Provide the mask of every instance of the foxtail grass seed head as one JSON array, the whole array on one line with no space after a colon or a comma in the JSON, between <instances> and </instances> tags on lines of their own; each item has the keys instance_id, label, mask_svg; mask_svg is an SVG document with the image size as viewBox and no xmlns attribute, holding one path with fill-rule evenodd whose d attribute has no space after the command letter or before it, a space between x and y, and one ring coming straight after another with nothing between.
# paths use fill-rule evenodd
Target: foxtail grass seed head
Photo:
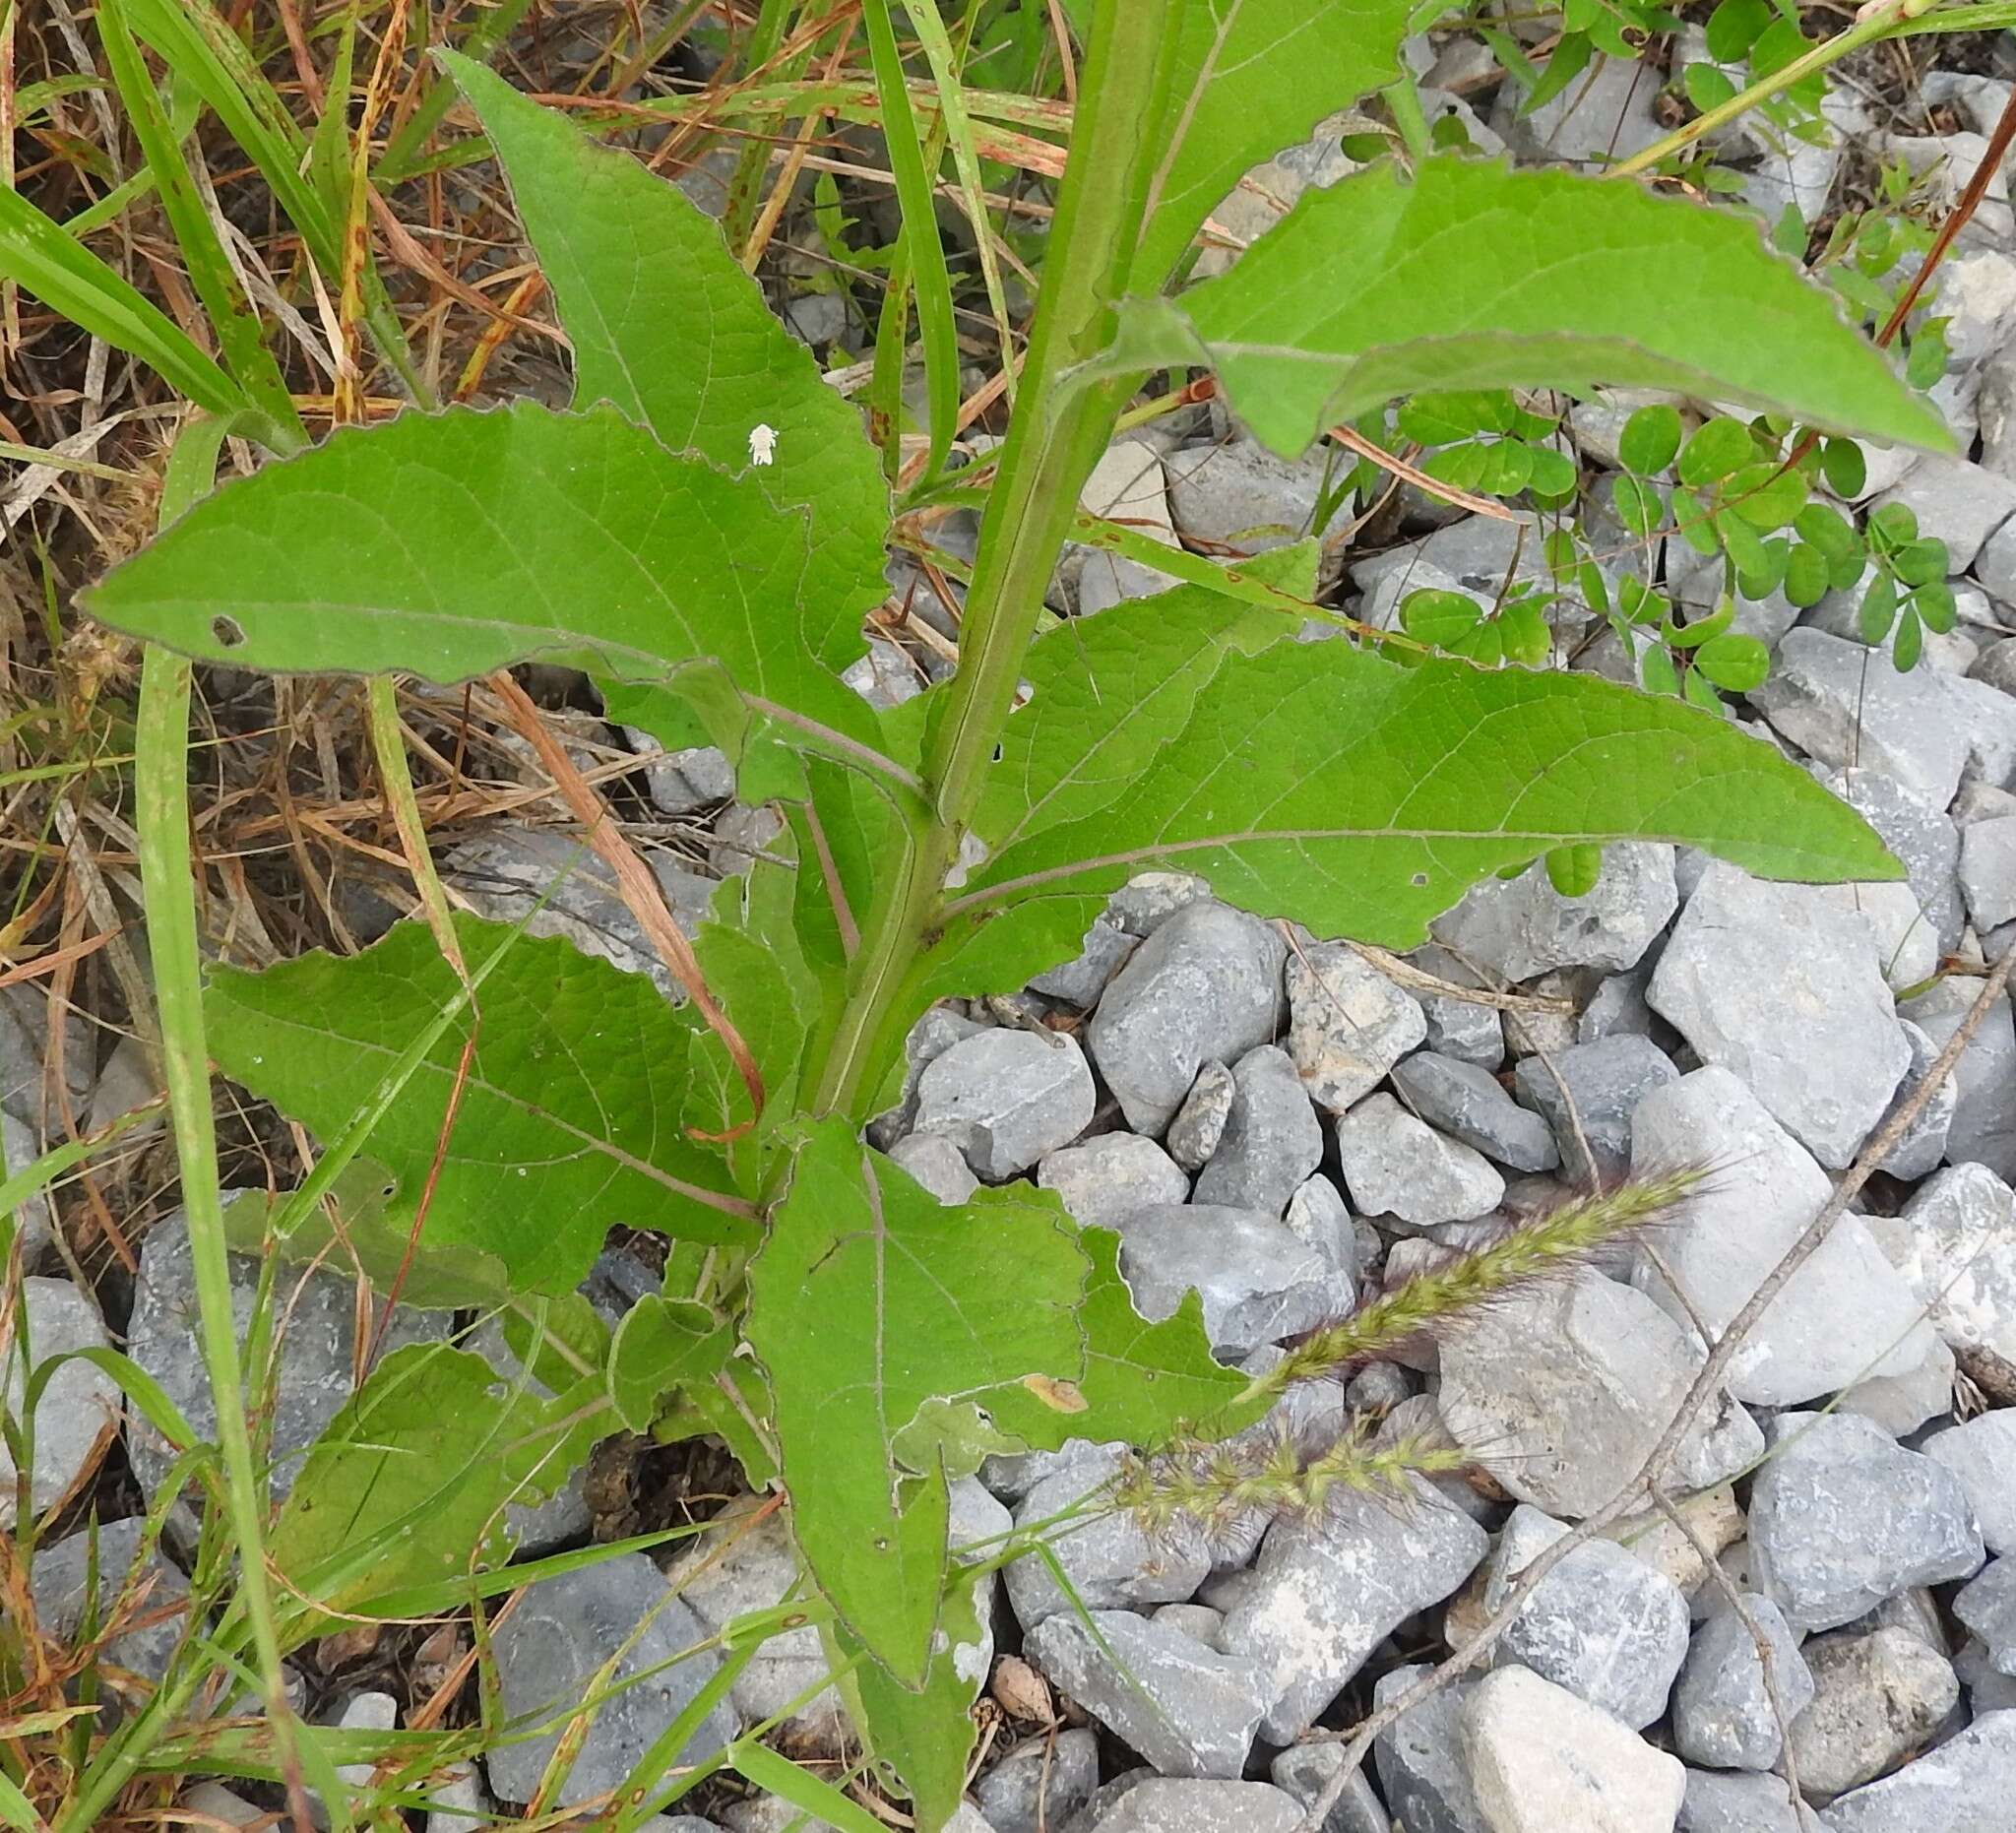
<instances>
[{"instance_id":1,"label":"foxtail grass seed head","mask_svg":"<svg viewBox=\"0 0 2016 1833\"><path fill-rule=\"evenodd\" d=\"M1402 1347L1427 1339L1477 1309L1536 1281L1573 1268L1601 1248L1668 1220L1709 1173L1705 1168L1687 1166L1635 1178L1606 1191L1571 1199L1511 1229L1487 1245L1459 1255L1361 1304L1347 1317L1305 1333L1271 1370L1256 1378L1252 1393L1279 1393L1299 1382L1327 1375L1342 1375Z\"/></svg>"}]
</instances>

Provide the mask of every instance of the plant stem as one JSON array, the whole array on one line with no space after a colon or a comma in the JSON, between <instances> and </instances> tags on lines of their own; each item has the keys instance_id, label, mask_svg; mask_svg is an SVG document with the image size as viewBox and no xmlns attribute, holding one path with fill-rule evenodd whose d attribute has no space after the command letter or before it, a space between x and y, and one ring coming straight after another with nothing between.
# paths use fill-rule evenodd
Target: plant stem
<instances>
[{"instance_id":1,"label":"plant stem","mask_svg":"<svg viewBox=\"0 0 2016 1833\"><path fill-rule=\"evenodd\" d=\"M284 1775L297 1775L292 1720L283 1687L280 1647L263 1546L263 1488L253 1465L223 1230L202 999L189 825L186 752L192 669L189 660L150 644L144 657L136 736L136 819L167 1088L199 1305L199 1335L215 1405L243 1601L253 1637ZM223 428L215 422L199 423L185 432L171 458L161 514L164 522L208 489ZM94 1786L58 1826L89 1827L120 1779L116 1771L93 1777Z\"/></svg>"},{"instance_id":2,"label":"plant stem","mask_svg":"<svg viewBox=\"0 0 2016 1833\"><path fill-rule=\"evenodd\" d=\"M1131 0L1096 9L1080 91L1080 102L1015 411L981 527L978 554L964 612L960 664L943 713L926 737L923 772L929 812L914 825L904 868L888 873L816 1091L817 1111L850 1111L870 1092L873 1072L894 1048L895 999L934 922L944 882L1006 720L1048 585L1077 513L1079 492L1102 451L1135 379L1122 376L1087 383L1072 374L1110 345L1115 305L1126 290L1162 139L1182 0Z\"/></svg>"},{"instance_id":3,"label":"plant stem","mask_svg":"<svg viewBox=\"0 0 2016 1833\"><path fill-rule=\"evenodd\" d=\"M1911 0L1891 0L1834 36L1818 41L1806 52L1726 101L1712 107L1655 145L1607 169L1610 176L1625 176L1648 170L1690 145L1866 44L1900 33L1900 27L1914 15Z\"/></svg>"}]
</instances>

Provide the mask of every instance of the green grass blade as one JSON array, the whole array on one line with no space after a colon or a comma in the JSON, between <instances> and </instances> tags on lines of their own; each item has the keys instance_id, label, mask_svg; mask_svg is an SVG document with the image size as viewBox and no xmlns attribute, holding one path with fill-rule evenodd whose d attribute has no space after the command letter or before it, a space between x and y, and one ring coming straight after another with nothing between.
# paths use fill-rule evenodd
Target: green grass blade
<instances>
[{"instance_id":1,"label":"green grass blade","mask_svg":"<svg viewBox=\"0 0 2016 1833\"><path fill-rule=\"evenodd\" d=\"M874 71L884 109L887 148L904 223L902 239L918 312L928 397L929 444L928 474L941 470L955 432L960 403L959 358L950 276L935 219L934 188L917 129L887 0L864 0L863 13Z\"/></svg>"},{"instance_id":2,"label":"green grass blade","mask_svg":"<svg viewBox=\"0 0 2016 1833\"><path fill-rule=\"evenodd\" d=\"M255 1471L246 1416L220 1198L204 1016L189 826L187 744L192 664L151 645L144 660L136 736L136 822L166 1081L200 1308L199 1334L214 1399L226 1480L229 1521L237 1547L241 1599L251 1625L271 1720L284 1767L291 1769L295 1750L263 1544L264 1490ZM171 456L161 505L162 521L169 520L210 488L223 428L200 422L182 433Z\"/></svg>"},{"instance_id":3,"label":"green grass blade","mask_svg":"<svg viewBox=\"0 0 2016 1833\"><path fill-rule=\"evenodd\" d=\"M171 72L203 97L257 167L305 242L325 280L341 271L341 253L335 220L301 172L307 144L283 102L240 40L206 0L125 0L130 28L157 51Z\"/></svg>"},{"instance_id":4,"label":"green grass blade","mask_svg":"<svg viewBox=\"0 0 2016 1833\"><path fill-rule=\"evenodd\" d=\"M228 366L248 397L275 421L275 448L283 452L302 448L308 441L284 378L209 215L127 23L124 0L101 0L97 22L110 70L133 130L155 178L164 212Z\"/></svg>"},{"instance_id":5,"label":"green grass blade","mask_svg":"<svg viewBox=\"0 0 2016 1833\"><path fill-rule=\"evenodd\" d=\"M766 1745L742 1738L729 1747L728 1763L747 1780L843 1833L886 1833L884 1826L838 1790Z\"/></svg>"},{"instance_id":6,"label":"green grass blade","mask_svg":"<svg viewBox=\"0 0 2016 1833\"><path fill-rule=\"evenodd\" d=\"M968 217L974 230L984 285L999 340L1007 399L1012 406L1015 390L1011 327L971 117L952 43L934 0L904 0L905 7L931 68L938 95L940 117L953 159Z\"/></svg>"},{"instance_id":7,"label":"green grass blade","mask_svg":"<svg viewBox=\"0 0 2016 1833\"><path fill-rule=\"evenodd\" d=\"M393 185L414 175L414 162L428 139L456 100L457 89L452 83L436 75L406 122L396 132L381 156L373 177L379 185ZM528 12L531 0L506 0L481 15L457 49L470 59L486 64Z\"/></svg>"},{"instance_id":8,"label":"green grass blade","mask_svg":"<svg viewBox=\"0 0 2016 1833\"><path fill-rule=\"evenodd\" d=\"M177 326L115 272L13 189L0 189L0 277L13 279L52 309L94 336L149 364L183 397L216 414L234 415L251 404L241 388Z\"/></svg>"}]
</instances>

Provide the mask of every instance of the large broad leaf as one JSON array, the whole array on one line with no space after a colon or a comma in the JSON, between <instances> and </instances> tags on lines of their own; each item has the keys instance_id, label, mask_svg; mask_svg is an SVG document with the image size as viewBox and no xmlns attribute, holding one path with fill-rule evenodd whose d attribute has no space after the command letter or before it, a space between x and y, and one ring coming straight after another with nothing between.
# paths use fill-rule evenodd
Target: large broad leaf
<instances>
[{"instance_id":1,"label":"large broad leaf","mask_svg":"<svg viewBox=\"0 0 2016 1833\"><path fill-rule=\"evenodd\" d=\"M292 1591L334 1612L369 1612L374 1601L503 1563L512 1549L505 1505L545 1500L587 1456L599 1427L583 1410L594 1397L592 1380L553 1398L501 1378L482 1358L438 1344L405 1347L388 1356L334 1420L311 1450L268 1542L268 1554ZM334 1626L310 1621L310 1631Z\"/></svg>"},{"instance_id":2,"label":"large broad leaf","mask_svg":"<svg viewBox=\"0 0 2016 1833\"><path fill-rule=\"evenodd\" d=\"M1419 390L1537 385L1583 389L1600 384L1666 387L1791 412L1828 429L1949 449L1951 437L1878 351L1845 322L1836 302L1766 246L1754 224L1724 211L1652 195L1629 183L1441 157L1422 161L1411 180L1386 164L1307 195L1226 275L1169 301L1138 300L1129 307L1119 354L1128 366L1202 361L1215 365L1236 409L1262 440L1282 454L1299 453L1326 427Z\"/></svg>"},{"instance_id":3,"label":"large broad leaf","mask_svg":"<svg viewBox=\"0 0 2016 1833\"><path fill-rule=\"evenodd\" d=\"M1007 724L996 764L988 771L973 827L997 852L1042 829L1085 816L1117 798L1155 753L1185 730L1197 696L1229 652L1261 650L1284 633L1282 612L1243 602L1201 586L1187 585L1060 625L1033 643L1023 669L1031 699ZM1240 570L1274 587L1308 598L1314 591L1320 550L1310 541L1241 562Z\"/></svg>"},{"instance_id":4,"label":"large broad leaf","mask_svg":"<svg viewBox=\"0 0 2016 1833\"><path fill-rule=\"evenodd\" d=\"M1119 1235L1107 1230L1087 1227L1078 1237L1093 1267L1079 1318L1086 1338L1085 1369L1075 1386L1080 1412L1067 1419L1068 1436L1145 1445L1161 1442L1179 1426L1212 1423L1215 1430L1233 1430L1249 1421L1226 1411L1249 1385L1247 1377L1216 1360L1211 1352L1199 1296L1191 1290L1173 1314L1152 1324L1137 1312L1118 1265ZM1028 1388L999 1396L990 1407L994 1422L1000 1429L1040 1445L1057 1442L1056 1394L1042 1396Z\"/></svg>"},{"instance_id":5,"label":"large broad leaf","mask_svg":"<svg viewBox=\"0 0 2016 1833\"><path fill-rule=\"evenodd\" d=\"M1139 871L1160 866L1198 871L1232 903L1300 919L1320 935L1342 934L1403 950L1424 941L1428 922L1482 877L1526 863L1556 847L1635 838L1701 847L1765 877L1830 881L1897 878L1902 870L1859 817L1769 747L1704 711L1579 674L1482 669L1445 659L1403 667L1341 640L1305 645L1286 641L1252 657L1228 647L1181 738L1147 756L1126 791L1087 817L1046 829L993 856L948 904L947 937L914 995L935 993L953 968L1019 984L1031 962L1069 956L1102 896ZM1030 768L1046 781L1101 744L1090 721L1051 727L1060 762Z\"/></svg>"},{"instance_id":6,"label":"large broad leaf","mask_svg":"<svg viewBox=\"0 0 2016 1833\"><path fill-rule=\"evenodd\" d=\"M943 1206L892 1164L859 1144L840 1121L813 1127L799 1149L787 1195L773 1211L770 1238L749 1268L748 1338L767 1367L775 1396L777 1432L790 1480L794 1533L814 1578L873 1655L906 1686L919 1685L928 1666L947 1568L947 1489L940 1448L909 1429L928 1403L947 1404L973 1421L1025 1382L1076 1381L1083 1371L1083 1341L1076 1314L1088 1272L1070 1224L1054 1197L1027 1185L984 1191L965 1206Z\"/></svg>"},{"instance_id":7,"label":"large broad leaf","mask_svg":"<svg viewBox=\"0 0 2016 1833\"><path fill-rule=\"evenodd\" d=\"M921 1688L904 1687L873 1659L861 1661L850 1671L850 1686L865 1723L862 1727L871 1758L894 1769L910 1799L916 1823L924 1827L949 1826L958 1812L976 1732L970 1710L987 1674L976 1594L984 1583L991 1591L992 1580L956 1567L949 1571L944 1605L930 1664ZM834 1625L833 1644L845 1659L862 1647L842 1623Z\"/></svg>"},{"instance_id":8,"label":"large broad leaf","mask_svg":"<svg viewBox=\"0 0 2016 1833\"><path fill-rule=\"evenodd\" d=\"M1171 107L1171 150L1157 177L1134 276L1137 292L1161 285L1206 220L1250 168L1305 137L1319 120L1400 76L1400 53L1414 0L1203 0L1184 9Z\"/></svg>"},{"instance_id":9,"label":"large broad leaf","mask_svg":"<svg viewBox=\"0 0 2016 1833\"><path fill-rule=\"evenodd\" d=\"M727 250L718 225L672 186L624 153L593 145L567 120L521 95L499 77L467 57L444 52L442 61L488 130L573 348L577 407L607 401L673 450L691 450L734 471L749 464L751 431L762 424L778 435L764 483L776 503L806 508L825 572L802 631L812 653L836 670L860 653L860 618L886 592L881 575L889 506L878 458L863 434L858 411L823 381L815 358L769 312L759 288Z\"/></svg>"},{"instance_id":10,"label":"large broad leaf","mask_svg":"<svg viewBox=\"0 0 2016 1833\"><path fill-rule=\"evenodd\" d=\"M498 1260L517 1287L566 1293L584 1277L610 1227L617 1224L744 1248L757 1237L751 1206L716 1190L725 1173L719 1157L685 1132L691 1018L667 1005L646 977L626 974L556 939L516 938L508 927L459 916L456 929L472 967L510 946L479 984L477 1041L425 1220L426 1243L478 1247ZM314 953L256 974L219 969L205 1000L212 1047L220 1068L321 1135L334 1139L374 1096L429 1015L449 1008L460 984L425 925L410 921L355 958ZM393 1171L410 1204L433 1167L463 1049L467 1019L437 1040L368 1138L368 1154Z\"/></svg>"},{"instance_id":11,"label":"large broad leaf","mask_svg":"<svg viewBox=\"0 0 2016 1833\"><path fill-rule=\"evenodd\" d=\"M86 595L90 610L109 623L200 658L274 670L408 671L451 683L535 656L619 678L669 683L707 703L718 740L736 746L746 708L854 756L871 748L877 731L870 712L812 653L833 595L849 592L853 571L814 544L805 512L779 508L760 469L730 474L700 459L677 456L609 408L574 416L524 403L503 411L403 415L386 425L340 431L320 447L215 493Z\"/></svg>"}]
</instances>

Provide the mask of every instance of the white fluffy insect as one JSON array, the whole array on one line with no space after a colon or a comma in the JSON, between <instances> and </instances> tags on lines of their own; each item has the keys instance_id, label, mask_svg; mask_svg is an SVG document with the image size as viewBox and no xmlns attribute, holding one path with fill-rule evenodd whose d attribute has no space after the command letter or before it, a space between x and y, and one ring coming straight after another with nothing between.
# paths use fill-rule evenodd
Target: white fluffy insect
<instances>
[{"instance_id":1,"label":"white fluffy insect","mask_svg":"<svg viewBox=\"0 0 2016 1833\"><path fill-rule=\"evenodd\" d=\"M779 431L766 423L760 423L749 429L748 444L751 463L756 466L770 466L774 461Z\"/></svg>"}]
</instances>

